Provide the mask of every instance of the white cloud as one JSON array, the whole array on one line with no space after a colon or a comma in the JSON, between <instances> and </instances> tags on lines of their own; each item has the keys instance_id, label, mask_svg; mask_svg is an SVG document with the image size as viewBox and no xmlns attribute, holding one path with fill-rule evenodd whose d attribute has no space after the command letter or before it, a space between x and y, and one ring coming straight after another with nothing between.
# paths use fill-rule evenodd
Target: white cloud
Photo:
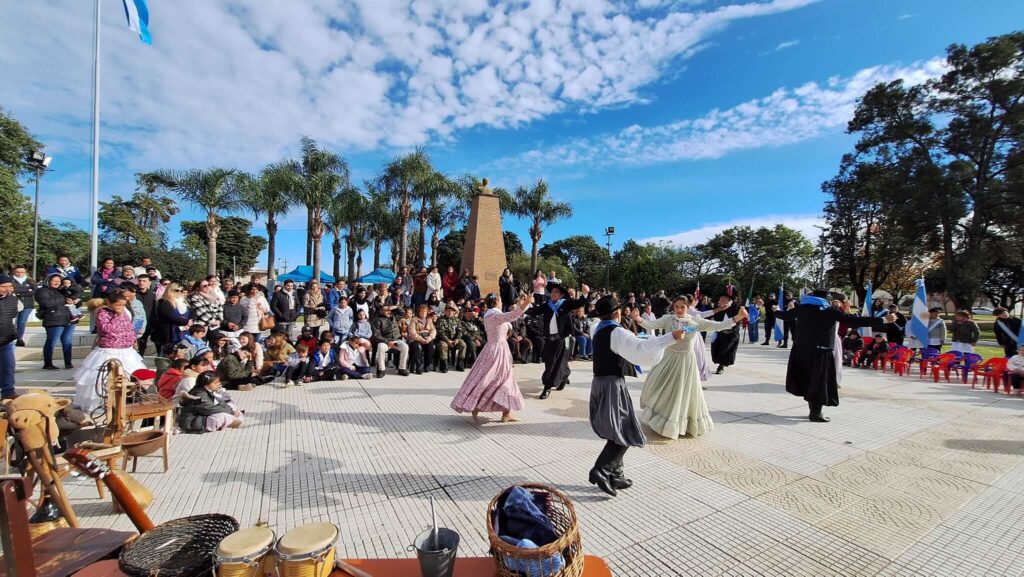
<instances>
[{"instance_id":1,"label":"white cloud","mask_svg":"<svg viewBox=\"0 0 1024 577\"><path fill-rule=\"evenodd\" d=\"M644 101L643 89L733 21L793 10L818 0L738 0L720 7L692 1L542 0L477 0L453 3L445 0L316 0L253 3L240 0L186 0L151 5L152 46L143 46L127 28L115 2L105 4L103 27L103 76L104 162L122 163L126 170L220 164L253 167L277 157L303 133L345 150L402 147L451 138L460 128L518 126L564 110L589 110ZM0 101L45 141L80 154L88 152L91 91L92 3L78 0L10 3L0 21L0 66L5 72Z\"/></svg>"},{"instance_id":2,"label":"white cloud","mask_svg":"<svg viewBox=\"0 0 1024 577\"><path fill-rule=\"evenodd\" d=\"M614 133L592 138L570 140L566 143L529 151L515 157L494 162L496 166L538 171L551 166L612 163L632 165L648 165L656 163L718 158L740 150L777 147L804 141L845 127L853 114L857 99L876 83L900 79L909 84L918 84L941 74L945 68L945 59L934 59L904 67L888 65L870 67L845 78L833 77L823 84L811 82L795 88L780 88L768 96L745 102L725 110L715 109L701 117L655 126L632 125Z\"/></svg>"},{"instance_id":3,"label":"white cloud","mask_svg":"<svg viewBox=\"0 0 1024 577\"><path fill-rule=\"evenodd\" d=\"M777 45L772 49L761 53L761 56L765 56L774 53L796 46L800 44L800 40L791 40L782 42Z\"/></svg>"},{"instance_id":4,"label":"white cloud","mask_svg":"<svg viewBox=\"0 0 1024 577\"><path fill-rule=\"evenodd\" d=\"M812 240L816 239L821 231L814 227L824 225L824 221L821 215L766 215L756 217L744 218L723 222L704 225L700 227L662 236L641 239L636 242L644 244L668 244L685 247L705 242L717 234L729 228L739 226L747 226L755 229L763 227L772 228L778 224L782 224L790 228L801 232L808 238Z\"/></svg>"}]
</instances>

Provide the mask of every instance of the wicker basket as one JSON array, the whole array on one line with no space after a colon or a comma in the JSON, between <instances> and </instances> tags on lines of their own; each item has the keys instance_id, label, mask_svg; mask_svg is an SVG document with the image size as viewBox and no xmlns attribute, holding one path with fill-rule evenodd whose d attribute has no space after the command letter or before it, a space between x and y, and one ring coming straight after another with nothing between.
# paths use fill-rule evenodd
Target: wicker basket
<instances>
[{"instance_id":1,"label":"wicker basket","mask_svg":"<svg viewBox=\"0 0 1024 577\"><path fill-rule=\"evenodd\" d=\"M511 488L504 490L493 498L487 510L487 530L492 554L496 561L499 577L521 577L526 574L535 577L579 577L583 574L584 556L576 513L573 505L567 496L556 488L541 484L524 483L516 485L532 493L546 495L546 513L559 537L552 543L533 549L515 547L502 540L495 532L494 523L499 501ZM560 554L564 562L562 569L558 571L551 570L551 556Z\"/></svg>"},{"instance_id":2,"label":"wicker basket","mask_svg":"<svg viewBox=\"0 0 1024 577\"><path fill-rule=\"evenodd\" d=\"M122 572L132 577L205 577L210 575L214 565L214 553L221 540L228 535L237 531L240 526L237 520L229 516L220 514L207 514L176 519L162 524L145 533L122 549L119 558L119 567Z\"/></svg>"}]
</instances>

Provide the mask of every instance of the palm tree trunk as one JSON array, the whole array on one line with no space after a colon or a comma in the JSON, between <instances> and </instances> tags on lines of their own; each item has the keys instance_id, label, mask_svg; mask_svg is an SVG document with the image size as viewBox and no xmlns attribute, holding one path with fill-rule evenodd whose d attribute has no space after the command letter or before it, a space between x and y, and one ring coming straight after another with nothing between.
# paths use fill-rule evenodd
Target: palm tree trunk
<instances>
[{"instance_id":1,"label":"palm tree trunk","mask_svg":"<svg viewBox=\"0 0 1024 577\"><path fill-rule=\"evenodd\" d=\"M313 237L312 228L314 215L312 207L307 207L307 234L306 255L306 259L305 263L307 266L311 265L313 258Z\"/></svg>"},{"instance_id":2,"label":"palm tree trunk","mask_svg":"<svg viewBox=\"0 0 1024 577\"><path fill-rule=\"evenodd\" d=\"M362 268L363 260L362 251L362 247L356 252L356 264L357 276L360 277L362 276Z\"/></svg>"},{"instance_id":3,"label":"palm tree trunk","mask_svg":"<svg viewBox=\"0 0 1024 577\"><path fill-rule=\"evenodd\" d=\"M374 270L380 268L380 258L382 246L382 239L379 237L375 237L373 244L373 254L374 256L373 260Z\"/></svg>"},{"instance_id":4,"label":"palm tree trunk","mask_svg":"<svg viewBox=\"0 0 1024 577\"><path fill-rule=\"evenodd\" d=\"M312 238L313 245L312 256L312 269L311 278L319 281L321 266L321 254L322 232L318 234L313 233Z\"/></svg>"},{"instance_id":5,"label":"palm tree trunk","mask_svg":"<svg viewBox=\"0 0 1024 577\"><path fill-rule=\"evenodd\" d=\"M408 226L410 218L411 208L411 202L408 197L407 191L403 196L400 207L401 227L401 235L399 241L399 262L402 267L407 266L408 248Z\"/></svg>"},{"instance_id":6,"label":"palm tree trunk","mask_svg":"<svg viewBox=\"0 0 1024 577\"><path fill-rule=\"evenodd\" d=\"M350 228L347 241L348 271L349 280L357 278L355 260L356 262L356 247L354 241L354 232Z\"/></svg>"},{"instance_id":7,"label":"palm tree trunk","mask_svg":"<svg viewBox=\"0 0 1024 577\"><path fill-rule=\"evenodd\" d=\"M333 258L333 275L336 280L340 278L341 240L340 234L338 230L332 230L333 238L332 248Z\"/></svg>"},{"instance_id":8,"label":"palm tree trunk","mask_svg":"<svg viewBox=\"0 0 1024 577\"><path fill-rule=\"evenodd\" d=\"M276 272L274 267L276 247L276 240L277 224L274 214L268 214L266 224L266 228L268 236L267 261L267 274L268 284L272 281L276 279Z\"/></svg>"},{"instance_id":9,"label":"palm tree trunk","mask_svg":"<svg viewBox=\"0 0 1024 577\"><path fill-rule=\"evenodd\" d=\"M536 274L537 269L538 255L538 250L540 238L539 236L535 237L531 235L532 244L531 255L531 275Z\"/></svg>"},{"instance_id":10,"label":"palm tree trunk","mask_svg":"<svg viewBox=\"0 0 1024 577\"><path fill-rule=\"evenodd\" d=\"M207 220L207 265L207 275L216 275L217 256L216 254L217 242L217 236L220 227L216 221L216 215L210 213Z\"/></svg>"},{"instance_id":11,"label":"palm tree trunk","mask_svg":"<svg viewBox=\"0 0 1024 577\"><path fill-rule=\"evenodd\" d=\"M419 222L419 233L417 266L423 266L425 259L425 241L426 237L425 233L426 221L426 201L422 200L418 218Z\"/></svg>"},{"instance_id":12,"label":"palm tree trunk","mask_svg":"<svg viewBox=\"0 0 1024 577\"><path fill-rule=\"evenodd\" d=\"M437 257L437 249L439 242L439 234L437 229L432 229L431 242L431 266L436 267L438 266Z\"/></svg>"}]
</instances>

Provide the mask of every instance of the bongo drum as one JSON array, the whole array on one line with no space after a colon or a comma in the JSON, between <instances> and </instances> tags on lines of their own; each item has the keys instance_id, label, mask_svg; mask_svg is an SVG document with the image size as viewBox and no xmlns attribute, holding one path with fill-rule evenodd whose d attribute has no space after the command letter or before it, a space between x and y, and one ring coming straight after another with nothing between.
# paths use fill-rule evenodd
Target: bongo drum
<instances>
[{"instance_id":1,"label":"bongo drum","mask_svg":"<svg viewBox=\"0 0 1024 577\"><path fill-rule=\"evenodd\" d=\"M280 577L328 577L333 569L335 558L335 545L338 535L338 528L330 523L316 523L302 526L289 531L278 541L274 551L277 559L278 573Z\"/></svg>"},{"instance_id":2,"label":"bongo drum","mask_svg":"<svg viewBox=\"0 0 1024 577\"><path fill-rule=\"evenodd\" d=\"M271 529L263 527L251 527L233 533L224 538L218 545L215 551L215 568L217 577L264 577L273 574L273 557L269 555L274 545L275 535Z\"/></svg>"}]
</instances>

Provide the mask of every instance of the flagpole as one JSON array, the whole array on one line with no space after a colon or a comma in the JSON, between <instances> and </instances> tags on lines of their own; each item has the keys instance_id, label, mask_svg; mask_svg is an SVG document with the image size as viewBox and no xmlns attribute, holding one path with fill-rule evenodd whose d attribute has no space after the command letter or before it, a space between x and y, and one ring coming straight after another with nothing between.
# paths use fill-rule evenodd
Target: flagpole
<instances>
[{"instance_id":1,"label":"flagpole","mask_svg":"<svg viewBox=\"0 0 1024 577\"><path fill-rule=\"evenodd\" d=\"M98 207L99 185L99 157L100 135L100 37L101 15L101 0L95 0L93 88L93 117L92 134L93 138L92 153L92 179L90 208L91 212L91 244L90 261L91 271L97 270L98 266Z\"/></svg>"}]
</instances>

